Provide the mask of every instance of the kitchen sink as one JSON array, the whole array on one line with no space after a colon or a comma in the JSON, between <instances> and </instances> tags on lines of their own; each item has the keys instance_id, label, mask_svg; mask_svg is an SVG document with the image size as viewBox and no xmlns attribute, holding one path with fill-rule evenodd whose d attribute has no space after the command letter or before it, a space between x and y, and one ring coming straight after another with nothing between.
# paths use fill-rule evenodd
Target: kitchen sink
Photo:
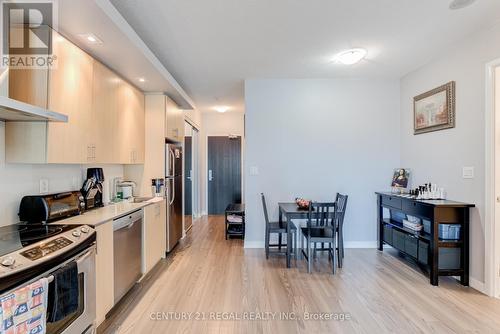
<instances>
[{"instance_id":1,"label":"kitchen sink","mask_svg":"<svg viewBox=\"0 0 500 334\"><path fill-rule=\"evenodd\" d=\"M154 198L155 197L135 197L133 200L134 203L140 203L148 201Z\"/></svg>"}]
</instances>

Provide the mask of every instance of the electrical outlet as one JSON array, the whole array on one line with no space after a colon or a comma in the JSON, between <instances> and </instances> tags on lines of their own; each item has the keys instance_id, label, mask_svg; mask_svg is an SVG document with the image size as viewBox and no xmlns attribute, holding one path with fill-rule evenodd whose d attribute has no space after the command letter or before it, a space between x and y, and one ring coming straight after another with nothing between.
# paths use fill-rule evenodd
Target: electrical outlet
<instances>
[{"instance_id":1,"label":"electrical outlet","mask_svg":"<svg viewBox=\"0 0 500 334\"><path fill-rule=\"evenodd\" d=\"M474 167L463 167L462 176L465 179L473 179L474 177Z\"/></svg>"},{"instance_id":2,"label":"electrical outlet","mask_svg":"<svg viewBox=\"0 0 500 334\"><path fill-rule=\"evenodd\" d=\"M39 190L40 194L47 194L49 191L49 180L47 179L40 179L39 184Z\"/></svg>"},{"instance_id":3,"label":"electrical outlet","mask_svg":"<svg viewBox=\"0 0 500 334\"><path fill-rule=\"evenodd\" d=\"M259 168L256 166L251 166L250 169L250 174L251 176L255 176L259 175Z\"/></svg>"}]
</instances>

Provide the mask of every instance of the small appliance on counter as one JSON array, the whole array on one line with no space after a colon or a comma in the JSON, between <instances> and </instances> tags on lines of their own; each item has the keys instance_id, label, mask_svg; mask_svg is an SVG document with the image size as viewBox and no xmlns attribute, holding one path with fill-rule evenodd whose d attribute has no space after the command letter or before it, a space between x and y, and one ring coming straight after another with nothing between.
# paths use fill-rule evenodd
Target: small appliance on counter
<instances>
[{"instance_id":1,"label":"small appliance on counter","mask_svg":"<svg viewBox=\"0 0 500 334\"><path fill-rule=\"evenodd\" d=\"M85 204L85 209L89 209L97 207L101 207L104 205L103 200L103 182L105 181L104 177L103 168L87 168L87 177L83 184L81 191L84 198Z\"/></svg>"},{"instance_id":2,"label":"small appliance on counter","mask_svg":"<svg viewBox=\"0 0 500 334\"><path fill-rule=\"evenodd\" d=\"M73 191L69 192L66 192L48 195L42 195L24 196L21 201L18 216L19 214L20 221L28 223L45 223L56 220L83 213L85 208L85 201L80 191Z\"/></svg>"},{"instance_id":3,"label":"small appliance on counter","mask_svg":"<svg viewBox=\"0 0 500 334\"><path fill-rule=\"evenodd\" d=\"M152 196L157 197L163 197L165 194L165 188L164 183L166 181L162 178L155 178L157 179L152 179L152 183L151 188L152 192Z\"/></svg>"},{"instance_id":4,"label":"small appliance on counter","mask_svg":"<svg viewBox=\"0 0 500 334\"><path fill-rule=\"evenodd\" d=\"M116 183L116 197L120 199L127 199L132 198L134 194L134 190L136 186L136 183L132 181L120 181Z\"/></svg>"}]
</instances>

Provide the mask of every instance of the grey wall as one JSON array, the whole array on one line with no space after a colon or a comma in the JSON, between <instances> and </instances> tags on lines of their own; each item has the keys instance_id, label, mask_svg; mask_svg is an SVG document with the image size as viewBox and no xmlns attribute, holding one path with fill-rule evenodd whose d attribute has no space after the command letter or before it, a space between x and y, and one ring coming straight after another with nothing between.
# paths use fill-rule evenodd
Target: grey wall
<instances>
[{"instance_id":1,"label":"grey wall","mask_svg":"<svg viewBox=\"0 0 500 334\"><path fill-rule=\"evenodd\" d=\"M485 169L485 64L500 57L500 25L497 26L474 35L458 43L445 54L441 55L438 59L418 70L403 77L401 83L401 164L413 169L413 184L429 182L441 184L448 191L448 198L475 203L477 208L472 211L470 260L471 270L471 278L484 282L484 225ZM413 97L452 80L456 81L456 128L417 136L413 136ZM475 179L462 179L462 170L464 166L475 166Z\"/></svg>"},{"instance_id":2,"label":"grey wall","mask_svg":"<svg viewBox=\"0 0 500 334\"><path fill-rule=\"evenodd\" d=\"M246 80L245 85L246 134L245 162L247 231L245 241L245 247L262 247L264 238L264 222L259 192L266 193L271 217L277 219L277 201L292 201L298 196L319 201L333 201L337 191L350 195L347 212L345 236L348 246L368 247L376 244L376 204L375 191L389 189L392 170L400 165L399 129L400 125L400 101L399 80L332 79L328 80L303 79L299 80ZM259 175L249 175L251 166L259 167Z\"/></svg>"}]
</instances>

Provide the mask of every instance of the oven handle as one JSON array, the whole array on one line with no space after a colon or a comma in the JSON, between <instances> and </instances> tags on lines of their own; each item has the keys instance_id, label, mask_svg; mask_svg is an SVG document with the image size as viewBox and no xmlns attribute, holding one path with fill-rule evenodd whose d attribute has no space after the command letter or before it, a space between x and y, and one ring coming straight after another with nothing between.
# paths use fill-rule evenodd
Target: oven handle
<instances>
[{"instance_id":1,"label":"oven handle","mask_svg":"<svg viewBox=\"0 0 500 334\"><path fill-rule=\"evenodd\" d=\"M94 251L94 247L93 247L83 255L79 257L76 261L77 266L78 266L89 257L91 256L91 255ZM51 275L47 277L48 283L54 282L53 281L55 276Z\"/></svg>"}]
</instances>

